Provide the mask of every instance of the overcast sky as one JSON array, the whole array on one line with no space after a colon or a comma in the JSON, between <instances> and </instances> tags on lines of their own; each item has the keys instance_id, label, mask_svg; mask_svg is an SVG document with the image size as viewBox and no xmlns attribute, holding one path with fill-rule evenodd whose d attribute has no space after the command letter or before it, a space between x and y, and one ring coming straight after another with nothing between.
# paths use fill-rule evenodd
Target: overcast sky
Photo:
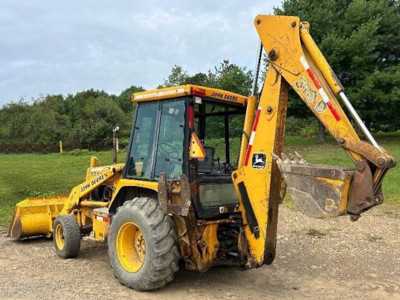
<instances>
[{"instance_id":1,"label":"overcast sky","mask_svg":"<svg viewBox=\"0 0 400 300\"><path fill-rule=\"evenodd\" d=\"M0 0L0 106L5 103L22 98L27 100L40 96L57 93L66 94L89 88L101 89L115 94L132 85L139 85L148 88L155 87L166 79L173 65L180 65L190 73L208 70L224 59L228 59L232 62L253 69L255 62L257 46L257 36L253 26L253 20L256 15L262 13L272 13L273 6L279 6L280 0L249 1L239 0L214 1L210 0L193 1L163 0L148 0L144 1L124 0L109 1L101 0L71 0L67 1L33 0Z\"/></svg>"}]
</instances>

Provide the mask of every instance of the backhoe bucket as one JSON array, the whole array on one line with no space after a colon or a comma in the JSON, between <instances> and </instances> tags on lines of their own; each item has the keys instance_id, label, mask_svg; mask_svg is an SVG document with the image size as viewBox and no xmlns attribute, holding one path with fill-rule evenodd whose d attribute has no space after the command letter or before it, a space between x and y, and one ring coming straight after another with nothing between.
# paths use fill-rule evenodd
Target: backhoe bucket
<instances>
[{"instance_id":1,"label":"backhoe bucket","mask_svg":"<svg viewBox=\"0 0 400 300\"><path fill-rule=\"evenodd\" d=\"M318 218L327 218L347 214L347 208L350 185L354 171L349 170L334 166L320 165L313 165L306 163L302 158L291 160L287 158L283 159L277 158L277 163L283 177L287 186L287 190L293 201L295 208L299 210L307 216Z\"/></svg>"},{"instance_id":2,"label":"backhoe bucket","mask_svg":"<svg viewBox=\"0 0 400 300\"><path fill-rule=\"evenodd\" d=\"M53 221L63 208L65 201L69 198L58 196L60 197L38 198L29 198L19 202L16 206L15 212L8 231L8 236L16 240L18 240L24 237L37 236L50 236L52 232L52 227Z\"/></svg>"}]
</instances>

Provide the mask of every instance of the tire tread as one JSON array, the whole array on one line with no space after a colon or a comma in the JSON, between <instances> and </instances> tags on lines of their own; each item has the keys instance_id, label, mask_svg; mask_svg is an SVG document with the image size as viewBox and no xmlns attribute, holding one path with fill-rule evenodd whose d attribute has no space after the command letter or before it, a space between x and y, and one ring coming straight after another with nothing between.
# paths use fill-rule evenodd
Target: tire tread
<instances>
[{"instance_id":1,"label":"tire tread","mask_svg":"<svg viewBox=\"0 0 400 300\"><path fill-rule=\"evenodd\" d=\"M60 223L63 227L64 239L64 249L58 249L55 241L55 237L53 235L55 250L56 248L56 253L59 257L67 259L68 258L76 258L79 254L81 237L80 228L75 219L72 215L67 215L63 216L58 216L54 222L54 230L56 225L56 224ZM53 233L55 232L53 229Z\"/></svg>"},{"instance_id":2,"label":"tire tread","mask_svg":"<svg viewBox=\"0 0 400 300\"><path fill-rule=\"evenodd\" d=\"M133 281L129 281L119 268L115 268L114 265L118 260L110 250L114 241L109 240L109 252L111 263L113 266L115 277L124 285L137 290L154 290L163 287L174 279L174 275L179 269L178 264L180 257L177 245L177 238L173 224L170 219L161 209L158 203L155 199L147 197L135 197L134 199L125 201L123 205L119 207L113 221L118 218L125 210L138 212L145 220L150 230L150 237L154 245L153 249L145 249L152 252L152 260L145 266L148 270L144 270L142 277Z\"/></svg>"}]
</instances>

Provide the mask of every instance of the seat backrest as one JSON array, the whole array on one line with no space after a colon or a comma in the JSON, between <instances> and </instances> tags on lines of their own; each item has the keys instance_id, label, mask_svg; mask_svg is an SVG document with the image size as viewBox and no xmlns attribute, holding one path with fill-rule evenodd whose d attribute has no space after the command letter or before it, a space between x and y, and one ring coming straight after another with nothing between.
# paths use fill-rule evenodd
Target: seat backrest
<instances>
[{"instance_id":1,"label":"seat backrest","mask_svg":"<svg viewBox=\"0 0 400 300\"><path fill-rule=\"evenodd\" d=\"M206 156L204 160L198 162L198 172L201 173L207 174L212 173L212 172L214 168L214 158L215 150L213 147L209 147L205 146L204 148L206 152Z\"/></svg>"}]
</instances>

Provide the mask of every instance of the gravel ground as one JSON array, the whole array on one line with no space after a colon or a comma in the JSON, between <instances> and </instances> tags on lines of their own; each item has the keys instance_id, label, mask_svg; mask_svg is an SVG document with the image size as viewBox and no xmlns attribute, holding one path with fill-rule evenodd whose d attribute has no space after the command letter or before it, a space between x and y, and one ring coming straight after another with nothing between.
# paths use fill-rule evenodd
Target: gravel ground
<instances>
[{"instance_id":1,"label":"gravel ground","mask_svg":"<svg viewBox=\"0 0 400 300\"><path fill-rule=\"evenodd\" d=\"M400 207L384 205L367 213L357 223L350 222L347 217L330 220L318 220L309 218L289 208L281 207L279 228L278 255L273 265L246 271L235 268L215 268L203 274L183 271L179 272L174 282L160 291L141 293L125 288L114 279L108 260L106 246L89 240L83 241L80 258L72 260L62 260L56 257L51 241L43 239L15 242L11 241L5 237L4 230L0 237L0 299L111 299L183 299L263 299L292 298L349 299L359 298L368 299L400 299Z\"/></svg>"}]
</instances>

